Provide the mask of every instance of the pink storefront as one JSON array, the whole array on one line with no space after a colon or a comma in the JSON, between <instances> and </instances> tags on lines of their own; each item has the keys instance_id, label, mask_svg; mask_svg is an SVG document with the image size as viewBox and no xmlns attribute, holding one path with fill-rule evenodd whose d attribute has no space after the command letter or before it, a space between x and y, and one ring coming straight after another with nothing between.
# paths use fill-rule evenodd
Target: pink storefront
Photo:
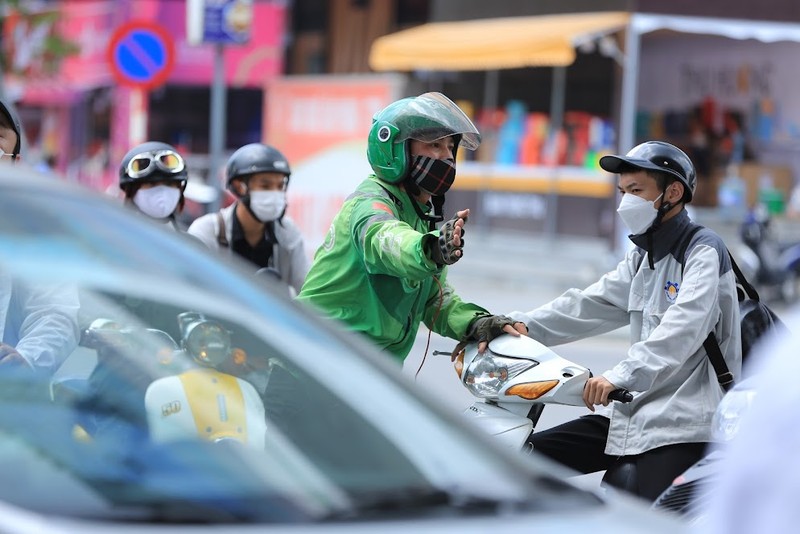
<instances>
[{"instance_id":1,"label":"pink storefront","mask_svg":"<svg viewBox=\"0 0 800 534\"><path fill-rule=\"evenodd\" d=\"M18 106L26 131L29 161L37 163L51 157L56 169L67 178L100 190L113 189L116 178L116 164L131 146L148 138L162 140L177 145L196 162L195 168L203 175L208 150L209 90L213 75L213 45L188 45L186 37L186 3L166 0L65 0L57 4L58 16L56 26L61 35L79 46L80 52L64 60L57 72L47 75L35 52L49 32L46 24L28 28L15 16L7 17L4 29L4 49L14 66L3 77L4 93ZM282 72L286 10L282 2L254 1L252 5L252 28L250 41L242 45L226 45L224 59L228 96L227 138L230 146L261 139L263 89L269 81ZM174 67L163 86L147 90L133 89L120 85L114 78L108 52L112 36L119 27L132 21L156 23L168 30L174 44Z\"/></svg>"}]
</instances>

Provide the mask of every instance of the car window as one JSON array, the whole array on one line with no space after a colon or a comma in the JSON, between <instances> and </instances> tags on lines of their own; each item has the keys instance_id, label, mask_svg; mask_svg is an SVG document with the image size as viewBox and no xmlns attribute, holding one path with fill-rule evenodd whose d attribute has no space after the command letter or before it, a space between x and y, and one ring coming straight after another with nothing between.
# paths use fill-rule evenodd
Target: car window
<instances>
[{"instance_id":1,"label":"car window","mask_svg":"<svg viewBox=\"0 0 800 534\"><path fill-rule=\"evenodd\" d=\"M598 504L595 498L546 476L527 462L510 460L456 417L436 407L416 390L387 357L278 292L263 288L240 270L213 258L206 251L103 201L66 194L56 202L14 191L0 197L0 204L26 205L27 209L6 211L0 218L0 315L0 323L29 342L15 345L29 357L38 352L58 365L51 371L0 365L0 469L13 484L0 485L0 500L33 510L76 517L139 521L223 521L304 522L357 516L360 511L385 507L411 513L419 507L447 506L451 513L459 513L453 502L472 502L552 508Z\"/></svg>"}]
</instances>

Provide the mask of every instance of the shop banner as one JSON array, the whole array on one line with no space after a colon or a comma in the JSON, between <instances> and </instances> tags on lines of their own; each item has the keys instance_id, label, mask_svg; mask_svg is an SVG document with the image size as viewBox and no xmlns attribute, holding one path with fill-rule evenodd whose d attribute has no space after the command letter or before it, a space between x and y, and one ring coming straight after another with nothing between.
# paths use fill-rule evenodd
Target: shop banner
<instances>
[{"instance_id":1,"label":"shop banner","mask_svg":"<svg viewBox=\"0 0 800 534\"><path fill-rule=\"evenodd\" d=\"M311 255L322 242L333 218L344 200L371 171L366 158L367 137L374 113L402 96L403 78L391 75L356 75L352 76L304 76L276 78L267 88L265 97L264 140L279 149L288 158L292 171L289 193L289 215L298 223L305 238L308 251Z\"/></svg>"}]
</instances>

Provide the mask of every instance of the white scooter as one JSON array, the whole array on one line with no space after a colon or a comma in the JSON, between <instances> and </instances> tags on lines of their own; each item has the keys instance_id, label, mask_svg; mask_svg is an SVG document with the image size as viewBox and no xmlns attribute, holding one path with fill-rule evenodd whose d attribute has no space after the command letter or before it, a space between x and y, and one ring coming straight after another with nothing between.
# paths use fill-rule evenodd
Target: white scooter
<instances>
[{"instance_id":1,"label":"white scooter","mask_svg":"<svg viewBox=\"0 0 800 534\"><path fill-rule=\"evenodd\" d=\"M97 365L89 378L61 377L51 384L52 401L73 405L84 404L89 408L78 413L94 414L76 421L76 433L84 439L90 439L105 428L116 430L122 413L130 424L144 425L152 441L161 442L198 438L215 442L232 441L263 450L266 434L265 408L259 390L265 387L269 369L254 369L241 349L232 348L230 335L223 325L194 312L185 312L178 316L181 338L179 343L163 330L131 328L109 319L97 319L82 333L81 346L97 351ZM102 400L104 408L99 408L96 399Z\"/></svg>"},{"instance_id":2,"label":"white scooter","mask_svg":"<svg viewBox=\"0 0 800 534\"><path fill-rule=\"evenodd\" d=\"M455 370L462 384L474 396L479 399L465 410L465 415L477 425L499 439L504 444L516 450L522 450L526 445L527 438L535 427L546 404L557 404L573 406L584 406L582 395L585 383L592 375L590 370L560 356L547 347L527 336L502 335L489 342L487 350L479 355L476 342L466 346L453 360ZM631 393L622 388L610 393L609 398L621 402L630 402L633 398Z\"/></svg>"}]
</instances>

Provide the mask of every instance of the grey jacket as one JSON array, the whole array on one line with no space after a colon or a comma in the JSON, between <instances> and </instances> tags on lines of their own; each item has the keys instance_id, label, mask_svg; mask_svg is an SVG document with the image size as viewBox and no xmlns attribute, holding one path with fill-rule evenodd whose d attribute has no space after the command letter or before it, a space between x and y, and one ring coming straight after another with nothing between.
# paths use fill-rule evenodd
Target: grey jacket
<instances>
[{"instance_id":1,"label":"grey jacket","mask_svg":"<svg viewBox=\"0 0 800 534\"><path fill-rule=\"evenodd\" d=\"M702 345L709 332L714 331L725 360L734 377L741 377L741 350L738 301L729 255L721 238L707 228L694 235L686 251L682 280L679 248L693 225L684 209L653 233L653 270L650 265L646 234L631 238L638 247L629 252L615 269L584 290L571 289L553 301L527 313L513 312L511 316L528 324L530 336L549 346L569 342L608 332L630 323L632 344L625 358L602 375L613 384L634 391L634 400L629 404L613 403L597 412L610 418L610 427L605 453L616 456L638 454L664 445L711 441L711 417L724 393Z\"/></svg>"},{"instance_id":2,"label":"grey jacket","mask_svg":"<svg viewBox=\"0 0 800 534\"><path fill-rule=\"evenodd\" d=\"M280 223L276 222L274 226L276 242L273 249L271 264L280 273L281 279L298 294L308 272L310 263L305 251L304 240L297 226L291 218L285 215ZM187 233L196 237L212 250L220 250L218 239L219 226L216 212L200 216L188 228ZM223 217L227 242L231 242L232 236L233 220L236 203L219 210ZM229 248L229 254L233 251Z\"/></svg>"}]
</instances>

